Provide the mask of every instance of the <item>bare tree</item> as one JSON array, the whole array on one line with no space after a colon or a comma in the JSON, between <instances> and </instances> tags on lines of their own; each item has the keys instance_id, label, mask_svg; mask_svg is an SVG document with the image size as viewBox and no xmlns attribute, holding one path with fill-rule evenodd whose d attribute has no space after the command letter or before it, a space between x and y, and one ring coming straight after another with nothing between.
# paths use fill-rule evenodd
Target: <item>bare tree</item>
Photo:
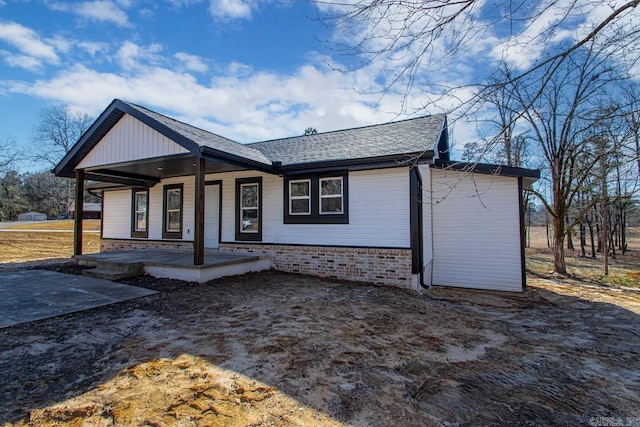
<instances>
[{"instance_id":1,"label":"bare tree","mask_svg":"<svg viewBox=\"0 0 640 427\"><path fill-rule=\"evenodd\" d=\"M16 143L13 138L8 136L0 137L0 175L5 173L9 170L12 163L18 158L19 154L15 149Z\"/></svg>"},{"instance_id":2,"label":"bare tree","mask_svg":"<svg viewBox=\"0 0 640 427\"><path fill-rule=\"evenodd\" d=\"M34 147L31 157L35 162L47 164L53 168L70 150L75 143L89 127L92 120L87 114L75 112L67 105L58 105L41 110L39 118L39 123L34 129L33 139Z\"/></svg>"},{"instance_id":3,"label":"bare tree","mask_svg":"<svg viewBox=\"0 0 640 427\"><path fill-rule=\"evenodd\" d=\"M89 127L93 121L87 114L75 112L67 105L58 105L44 109L40 113L40 121L34 130L33 140L35 144L30 158L37 163L43 163L53 168L71 149ZM74 183L71 179L57 178L55 179L63 179L66 183L67 190L65 207L67 211L73 199Z\"/></svg>"},{"instance_id":4,"label":"bare tree","mask_svg":"<svg viewBox=\"0 0 640 427\"><path fill-rule=\"evenodd\" d=\"M336 52L356 58L347 69L355 69L377 62L386 62L386 67L379 73L385 79L380 90L385 92L396 86L407 96L416 85L438 89L437 84L419 79L424 69L443 68L472 51L506 58L525 50L537 56L497 84L513 83L543 69L545 71L537 77L543 82L537 86L542 89L573 53L587 46L596 44L615 54L620 68L629 68L640 59L640 51L637 47L640 36L640 28L637 24L639 0L629 0L609 5L600 0L569 1L553 0L530 1L522 0L487 2L476 0L443 1L439 0L408 1L402 0L315 0L322 22L337 29L337 37L327 42ZM453 94L446 87L442 89L449 95ZM485 86L482 91L491 91Z\"/></svg>"},{"instance_id":5,"label":"bare tree","mask_svg":"<svg viewBox=\"0 0 640 427\"><path fill-rule=\"evenodd\" d=\"M596 199L574 211L572 218L568 220L571 210L579 206L578 200L586 182L593 176L593 170L606 152L592 149L591 141L594 126L607 120L602 115L609 112L598 108L607 97L607 90L620 77L610 66L606 58L597 51L585 49L567 58L562 67L555 69L552 77L540 88L540 79L531 74L530 80L522 80L508 85L512 91L513 98L520 106L522 117L530 129L531 141L541 153L551 188L550 198L539 191L532 191L540 200L551 216L553 236L554 272L566 275L564 243L568 233L592 207Z\"/></svg>"}]
</instances>

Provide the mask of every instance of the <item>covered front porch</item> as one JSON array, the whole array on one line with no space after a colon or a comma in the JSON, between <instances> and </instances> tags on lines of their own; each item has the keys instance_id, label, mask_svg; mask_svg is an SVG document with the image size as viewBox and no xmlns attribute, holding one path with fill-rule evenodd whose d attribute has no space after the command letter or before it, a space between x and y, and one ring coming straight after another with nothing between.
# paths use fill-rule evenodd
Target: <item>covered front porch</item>
<instances>
[{"instance_id":1,"label":"covered front porch","mask_svg":"<svg viewBox=\"0 0 640 427\"><path fill-rule=\"evenodd\" d=\"M258 256L223 252L217 250L207 249L203 251L203 263L199 265L193 265L194 250L166 249L146 249L144 250L127 250L81 255L76 255L75 258L79 265L94 267L94 269L86 270L85 274L94 277L116 280L121 278L144 274L160 278L168 278L202 283L222 277L266 270L271 268L271 261L267 259L262 259Z\"/></svg>"}]
</instances>

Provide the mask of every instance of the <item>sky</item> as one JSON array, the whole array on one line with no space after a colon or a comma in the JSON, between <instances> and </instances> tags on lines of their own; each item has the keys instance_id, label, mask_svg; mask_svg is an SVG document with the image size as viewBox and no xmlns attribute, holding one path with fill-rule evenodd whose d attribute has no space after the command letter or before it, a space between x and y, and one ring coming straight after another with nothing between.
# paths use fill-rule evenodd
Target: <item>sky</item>
<instances>
[{"instance_id":1,"label":"sky","mask_svg":"<svg viewBox=\"0 0 640 427\"><path fill-rule=\"evenodd\" d=\"M302 134L306 128L313 127L321 132L386 122L413 116L451 111L473 93L465 84L483 79L501 57L520 67L530 65L540 53L534 38L557 20L553 8L544 11L549 15L534 22L523 22L521 28L505 33L504 28L479 25L480 30L471 32L455 62L433 61L419 68L419 82L462 87L452 97L434 100L417 87L406 97L402 91L391 91L382 96L379 92L411 55L387 55L358 67L361 59L356 55L344 55L332 48L338 43L371 31L371 27L348 31L344 28L326 26L317 19L318 11L311 2L297 0L0 0L0 137L15 139L19 147L31 146L32 129L38 124L38 112L49 106L63 104L96 118L115 97L132 102L243 143ZM556 33L557 42L575 36L577 28L602 11L599 6L584 10L577 22L565 21L575 30ZM482 13L470 15L467 24L483 24L501 11L488 6L488 0L477 1ZM462 123L455 125L453 139L458 146L474 138L474 125ZM446 54L446 38L432 46L432 58ZM384 34L395 30L392 26L375 28ZM332 12L331 6L323 5L322 13ZM37 168L23 163L20 168Z\"/></svg>"}]
</instances>

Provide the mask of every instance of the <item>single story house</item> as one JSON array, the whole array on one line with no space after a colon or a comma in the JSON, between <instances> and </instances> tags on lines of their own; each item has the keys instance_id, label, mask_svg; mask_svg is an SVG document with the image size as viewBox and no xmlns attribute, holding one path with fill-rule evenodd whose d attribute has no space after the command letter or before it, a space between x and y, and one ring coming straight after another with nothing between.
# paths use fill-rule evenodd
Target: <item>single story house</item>
<instances>
[{"instance_id":1,"label":"single story house","mask_svg":"<svg viewBox=\"0 0 640 427\"><path fill-rule=\"evenodd\" d=\"M206 248L229 252L258 254L277 270L403 287L416 290L433 285L514 291L520 291L525 287L522 190L539 178L539 171L494 165L461 163L450 160L446 115L439 114L377 125L246 144L242 144L173 119L137 105L115 99L54 169L57 176L76 177L77 197L82 197L84 180L104 181L101 251L154 248L178 248L193 251L193 265L202 265ZM76 223L76 255L81 254L81 221Z\"/></svg>"},{"instance_id":2,"label":"single story house","mask_svg":"<svg viewBox=\"0 0 640 427\"><path fill-rule=\"evenodd\" d=\"M46 221L47 219L47 215L43 213L35 212L31 211L33 212L29 212L18 215L18 221Z\"/></svg>"}]
</instances>

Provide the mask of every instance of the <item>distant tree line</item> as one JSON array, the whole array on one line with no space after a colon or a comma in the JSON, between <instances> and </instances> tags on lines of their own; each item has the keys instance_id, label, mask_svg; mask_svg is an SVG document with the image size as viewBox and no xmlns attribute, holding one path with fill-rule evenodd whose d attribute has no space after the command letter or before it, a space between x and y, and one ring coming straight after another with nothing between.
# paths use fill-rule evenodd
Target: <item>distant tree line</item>
<instances>
[{"instance_id":1,"label":"distant tree line","mask_svg":"<svg viewBox=\"0 0 640 427\"><path fill-rule=\"evenodd\" d=\"M63 158L91 124L92 120L88 115L76 112L66 105L58 105L40 110L39 120L33 131L32 142L28 150L19 150L15 140L9 136L0 136L0 221L16 220L21 213L35 211L46 214L50 218L58 218L62 213L67 213L74 194L75 184L73 180L57 177L48 170L39 172L19 173L14 166L17 161L29 161L41 167L52 168ZM95 196L88 195L85 201L95 201Z\"/></svg>"}]
</instances>

